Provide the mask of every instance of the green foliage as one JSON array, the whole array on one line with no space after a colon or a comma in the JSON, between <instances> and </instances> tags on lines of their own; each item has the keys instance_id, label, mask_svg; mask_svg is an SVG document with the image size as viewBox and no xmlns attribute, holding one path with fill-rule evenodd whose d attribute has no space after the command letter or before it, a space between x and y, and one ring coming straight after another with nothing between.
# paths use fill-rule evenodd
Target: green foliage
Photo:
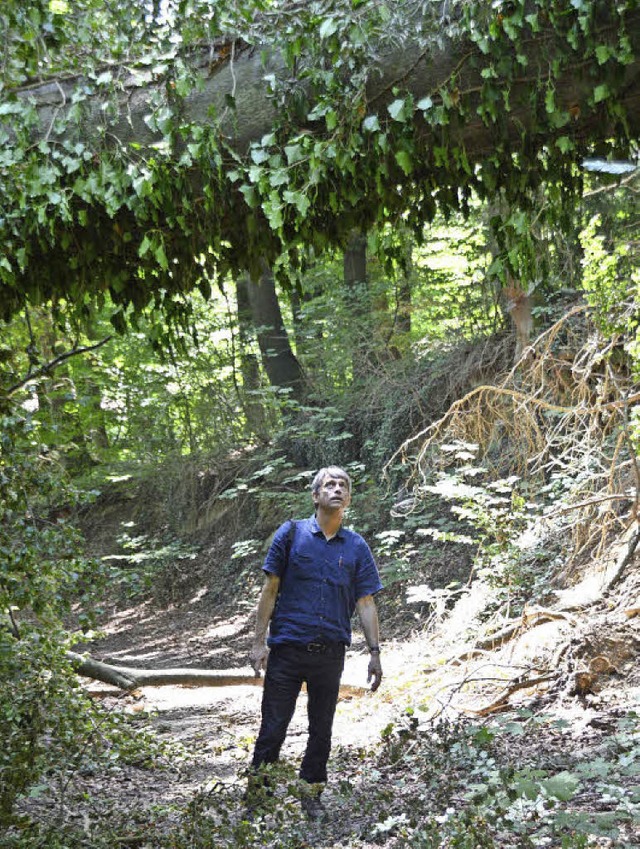
<instances>
[{"instance_id":1,"label":"green foliage","mask_svg":"<svg viewBox=\"0 0 640 849\"><path fill-rule=\"evenodd\" d=\"M572 163L585 147L573 133L572 121L592 116L608 120L613 147L624 149L628 139L621 100L625 67L635 58L628 24L635 4L588 0L568 6L540 0L528 12L523 1L487 7L485 2L459 2L444 21L435 6L418 3L306 3L293 15L278 3L214 4L200 0L161 4L129 2L108 7L94 1L23 4L13 0L3 5L6 57L0 110L1 170L4 212L0 222L2 314L7 319L28 298L33 304L66 297L68 307L83 315L102 302L106 290L119 309L110 318L120 330L147 306L162 310L170 323L181 323L189 312L183 293L196 289L209 292L211 279L288 254L289 262L300 265L307 250L343 244L354 226L365 228L404 218L417 237L436 212L467 211L473 194L492 199L501 192L509 203L527 211L544 181L549 192L571 197L582 182ZM226 102L200 123L188 118L189 98L204 85L209 66L197 71L190 58L203 42L214 45L214 61L231 61L243 41L285 61L285 74L266 73L263 95L275 107L273 124L245 155L229 147L228 138L241 92L229 91ZM420 98L404 87L402 74L380 102L369 102L366 91L380 70L381 44L428 53L445 34L463 53L437 87ZM149 86L146 140L120 143L117 117L122 109L121 90L131 86ZM574 111L556 97L561 77L577 65L585 66L583 99ZM43 117L31 100L33 80L50 77L61 101ZM488 140L475 155L459 141L458 127L481 121ZM529 235L512 215L505 226L526 241ZM534 124L521 132L509 132L525 113ZM482 86L466 88L465 79L478 67ZM532 56L528 47L540 33L545 51ZM89 140L86 127L98 124L100 131ZM67 78L81 68L84 75L77 83ZM522 269L526 251L510 265Z\"/></svg>"},{"instance_id":2,"label":"green foliage","mask_svg":"<svg viewBox=\"0 0 640 849\"><path fill-rule=\"evenodd\" d=\"M63 756L84 720L83 698L73 677L64 651L70 640L62 625L62 616L73 600L85 598L80 621L88 625L89 610L86 601L89 583L97 585L97 575L93 565L83 558L78 533L67 523L49 512L54 494L63 504L64 478L44 446L38 444L29 419L4 414L1 421L0 457L0 604L3 620L0 630L0 724L4 745L0 754L0 771L3 777L0 795L0 817L6 818L10 813L16 797L25 792L46 767ZM67 487L67 499L77 498L77 493Z\"/></svg>"},{"instance_id":3,"label":"green foliage","mask_svg":"<svg viewBox=\"0 0 640 849\"><path fill-rule=\"evenodd\" d=\"M109 584L115 590L114 599L120 594L123 599L134 601L151 596L157 604L166 605L176 599L180 585L185 581L190 584L190 566L197 556L198 549L179 540L163 538L148 538L146 534L132 536L125 530L117 540L118 545L124 550L124 554L107 555L103 559ZM133 526L133 522L126 524Z\"/></svg>"},{"instance_id":4,"label":"green foliage","mask_svg":"<svg viewBox=\"0 0 640 849\"><path fill-rule=\"evenodd\" d=\"M148 734L132 738L117 717L107 717L91 702L80 685L65 652L79 638L70 633L64 621L74 603L78 605L76 620L85 631L91 623L92 602L104 587L105 573L83 555L83 540L68 519L59 513L71 514L82 501L82 493L71 486L53 451L39 441L39 430L29 417L4 414L0 421L0 631L0 735L4 743L0 755L0 823L5 827L11 820L16 801L32 794L35 798L46 785L59 781L62 794L66 785L65 771L77 770L80 761L88 765L87 751L90 746L95 758L110 761L149 754ZM119 749L113 742L119 738L122 744Z\"/></svg>"}]
</instances>

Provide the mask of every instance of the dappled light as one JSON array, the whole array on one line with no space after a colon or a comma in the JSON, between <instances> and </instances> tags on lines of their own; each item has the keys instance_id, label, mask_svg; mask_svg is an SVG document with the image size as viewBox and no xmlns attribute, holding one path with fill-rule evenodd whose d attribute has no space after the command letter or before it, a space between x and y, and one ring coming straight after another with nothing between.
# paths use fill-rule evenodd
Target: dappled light
<instances>
[{"instance_id":1,"label":"dappled light","mask_svg":"<svg viewBox=\"0 0 640 849\"><path fill-rule=\"evenodd\" d=\"M2 0L0 21L0 848L11 849L611 849L640 846L640 525L640 108L640 9L636 0L379 0L120 0Z\"/></svg>"}]
</instances>

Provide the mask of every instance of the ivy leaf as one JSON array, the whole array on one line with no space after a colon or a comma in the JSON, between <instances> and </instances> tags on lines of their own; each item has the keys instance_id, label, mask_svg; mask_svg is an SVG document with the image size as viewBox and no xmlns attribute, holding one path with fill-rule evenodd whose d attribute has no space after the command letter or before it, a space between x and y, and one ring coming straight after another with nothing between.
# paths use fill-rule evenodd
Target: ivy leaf
<instances>
[{"instance_id":1,"label":"ivy leaf","mask_svg":"<svg viewBox=\"0 0 640 849\"><path fill-rule=\"evenodd\" d=\"M431 97L427 96L418 101L417 105L417 109L423 112L428 111L433 106L433 102Z\"/></svg>"},{"instance_id":2,"label":"ivy leaf","mask_svg":"<svg viewBox=\"0 0 640 849\"><path fill-rule=\"evenodd\" d=\"M278 168L273 171L269 173L269 183L272 187L276 187L288 184L289 182L289 176L285 168Z\"/></svg>"},{"instance_id":3,"label":"ivy leaf","mask_svg":"<svg viewBox=\"0 0 640 849\"><path fill-rule=\"evenodd\" d=\"M304 157L304 153L302 148L300 144L291 145L285 146L284 150L286 155L288 164L291 165L301 161Z\"/></svg>"},{"instance_id":4,"label":"ivy leaf","mask_svg":"<svg viewBox=\"0 0 640 849\"><path fill-rule=\"evenodd\" d=\"M169 265L164 246L161 242L155 247L154 252L154 256L156 260L162 269L166 271L169 267Z\"/></svg>"},{"instance_id":5,"label":"ivy leaf","mask_svg":"<svg viewBox=\"0 0 640 849\"><path fill-rule=\"evenodd\" d=\"M283 197L286 203L295 205L302 216L306 215L310 205L309 201L305 194L300 191L284 191Z\"/></svg>"},{"instance_id":6,"label":"ivy leaf","mask_svg":"<svg viewBox=\"0 0 640 849\"><path fill-rule=\"evenodd\" d=\"M567 153L575 148L574 142L567 136L562 136L556 140L556 145L560 150L564 154L568 154Z\"/></svg>"},{"instance_id":7,"label":"ivy leaf","mask_svg":"<svg viewBox=\"0 0 640 849\"><path fill-rule=\"evenodd\" d=\"M244 184L246 185L241 186L240 190L244 197L245 201L250 208L257 208L259 204L258 196L256 190L254 186Z\"/></svg>"},{"instance_id":8,"label":"ivy leaf","mask_svg":"<svg viewBox=\"0 0 640 849\"><path fill-rule=\"evenodd\" d=\"M545 99L545 107L548 114L552 114L556 110L555 99L555 90L553 87L549 87L546 92Z\"/></svg>"},{"instance_id":9,"label":"ivy leaf","mask_svg":"<svg viewBox=\"0 0 640 849\"><path fill-rule=\"evenodd\" d=\"M401 122L406 122L405 103L404 99L395 99L387 108L392 119Z\"/></svg>"},{"instance_id":10,"label":"ivy leaf","mask_svg":"<svg viewBox=\"0 0 640 849\"><path fill-rule=\"evenodd\" d=\"M253 162L257 165L264 163L269 157L269 153L261 147L253 147L251 151L251 158Z\"/></svg>"},{"instance_id":11,"label":"ivy leaf","mask_svg":"<svg viewBox=\"0 0 640 849\"><path fill-rule=\"evenodd\" d=\"M410 155L407 151L402 150L395 153L395 157L396 161L406 175L410 175L413 170L413 164L412 159Z\"/></svg>"},{"instance_id":12,"label":"ivy leaf","mask_svg":"<svg viewBox=\"0 0 640 849\"><path fill-rule=\"evenodd\" d=\"M336 127L338 122L338 118L337 113L333 110L331 110L326 113L325 118L326 126L328 131L332 131Z\"/></svg>"},{"instance_id":13,"label":"ivy leaf","mask_svg":"<svg viewBox=\"0 0 640 849\"><path fill-rule=\"evenodd\" d=\"M145 235L138 249L138 256L142 258L147 254L151 246L151 241L148 236Z\"/></svg>"},{"instance_id":14,"label":"ivy leaf","mask_svg":"<svg viewBox=\"0 0 640 849\"><path fill-rule=\"evenodd\" d=\"M368 132L374 132L380 129L380 125L379 120L377 115L370 115L365 118L362 125L363 129Z\"/></svg>"},{"instance_id":15,"label":"ivy leaf","mask_svg":"<svg viewBox=\"0 0 640 849\"><path fill-rule=\"evenodd\" d=\"M608 60L612 54L611 48L607 45L599 45L595 51L597 60L600 65L604 64Z\"/></svg>"},{"instance_id":16,"label":"ivy leaf","mask_svg":"<svg viewBox=\"0 0 640 849\"><path fill-rule=\"evenodd\" d=\"M598 103L606 99L610 96L610 90L609 85L605 83L598 86L594 89L594 102Z\"/></svg>"}]
</instances>

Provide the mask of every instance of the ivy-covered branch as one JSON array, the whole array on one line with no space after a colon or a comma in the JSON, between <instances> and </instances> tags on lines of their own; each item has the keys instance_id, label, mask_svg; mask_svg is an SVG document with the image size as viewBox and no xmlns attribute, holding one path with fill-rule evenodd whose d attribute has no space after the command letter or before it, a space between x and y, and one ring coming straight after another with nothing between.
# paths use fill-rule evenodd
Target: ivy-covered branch
<instances>
[{"instance_id":1,"label":"ivy-covered branch","mask_svg":"<svg viewBox=\"0 0 640 849\"><path fill-rule=\"evenodd\" d=\"M525 206L543 183L557 186L557 196L577 191L581 180L576 164L589 149L624 153L640 135L640 11L632 0L613 5L603 0L516 0L488 6L482 2L366 4L352 0L298 4L257 2L238 8L192 2L168 5L165 14L135 24L148 42L148 53L117 27L111 65L104 47L93 44L95 63L79 77L77 55L87 58L89 47L74 43L69 21L60 23L73 61L65 68L63 52L52 54L46 83L5 85L0 106L2 213L0 217L0 315L8 319L25 299L37 303L61 296L80 306L108 292L117 309L112 322L120 330L145 307L162 309L171 322L185 313L184 294L197 286L207 296L211 280L247 269L256 277L286 251L291 264L308 248L343 246L349 233L402 217L417 232L440 211L465 210L472 197L493 198L500 194Z\"/></svg>"}]
</instances>

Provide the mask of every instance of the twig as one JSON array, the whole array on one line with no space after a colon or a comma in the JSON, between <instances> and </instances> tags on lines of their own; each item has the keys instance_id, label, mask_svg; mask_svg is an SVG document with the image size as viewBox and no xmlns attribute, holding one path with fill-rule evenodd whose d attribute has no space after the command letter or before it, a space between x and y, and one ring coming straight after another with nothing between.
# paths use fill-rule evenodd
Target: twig
<instances>
[{"instance_id":1,"label":"twig","mask_svg":"<svg viewBox=\"0 0 640 849\"><path fill-rule=\"evenodd\" d=\"M479 716L485 716L498 711L506 707L509 697L514 693L520 690L532 688L544 683L555 680L560 676L558 672L544 674L536 678L522 680L511 683L501 695L493 702L483 708L476 710L469 708L465 709L466 712Z\"/></svg>"},{"instance_id":2,"label":"twig","mask_svg":"<svg viewBox=\"0 0 640 849\"><path fill-rule=\"evenodd\" d=\"M636 494L613 494L606 496L602 496L576 503L548 514L544 514L542 518L546 520L554 518L584 507L615 500L621 500L632 501L636 498Z\"/></svg>"}]
</instances>

